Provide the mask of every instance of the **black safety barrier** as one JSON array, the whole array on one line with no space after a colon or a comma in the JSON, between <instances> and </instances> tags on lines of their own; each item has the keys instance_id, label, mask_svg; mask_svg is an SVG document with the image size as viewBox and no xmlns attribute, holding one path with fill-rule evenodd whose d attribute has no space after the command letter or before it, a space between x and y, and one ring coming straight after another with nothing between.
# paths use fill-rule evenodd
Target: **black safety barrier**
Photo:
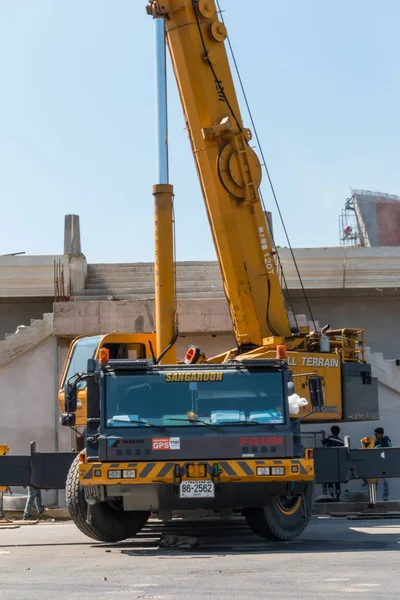
<instances>
[{"instance_id":1,"label":"black safety barrier","mask_svg":"<svg viewBox=\"0 0 400 600\"><path fill-rule=\"evenodd\" d=\"M361 479L400 478L400 447L372 449L351 449L345 447L337 448L314 448L315 479L316 483L345 482L355 479ZM31 455L6 455L0 456L0 486L21 486L25 487L29 485L42 489L64 489L67 476L70 467L77 454L76 452L50 452L46 453L36 452L34 443L31 444Z\"/></svg>"},{"instance_id":2,"label":"black safety barrier","mask_svg":"<svg viewBox=\"0 0 400 600\"><path fill-rule=\"evenodd\" d=\"M35 443L31 443L31 455L18 455L8 454L0 456L0 486L21 486L25 487L29 485L33 486L39 489L64 489L68 472L73 461L77 454L76 452L50 452L46 453L36 452Z\"/></svg>"},{"instance_id":3,"label":"black safety barrier","mask_svg":"<svg viewBox=\"0 0 400 600\"><path fill-rule=\"evenodd\" d=\"M351 449L347 447L340 447L334 448L314 448L315 479L317 483L321 483L340 482L345 483L354 479L369 479L392 478L400 477L400 447L368 449Z\"/></svg>"}]
</instances>

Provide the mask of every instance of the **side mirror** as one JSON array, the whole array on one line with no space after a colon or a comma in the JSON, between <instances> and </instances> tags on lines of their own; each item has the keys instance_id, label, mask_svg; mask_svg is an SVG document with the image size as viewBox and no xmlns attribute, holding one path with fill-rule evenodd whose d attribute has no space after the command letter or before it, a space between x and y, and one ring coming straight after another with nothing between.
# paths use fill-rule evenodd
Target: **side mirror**
<instances>
[{"instance_id":1,"label":"side mirror","mask_svg":"<svg viewBox=\"0 0 400 600\"><path fill-rule=\"evenodd\" d=\"M71 381L68 381L65 386L64 391L65 395L64 406L64 410L67 414L76 412L78 399L77 397L78 393L78 386L80 381L75 378Z\"/></svg>"},{"instance_id":2,"label":"side mirror","mask_svg":"<svg viewBox=\"0 0 400 600\"><path fill-rule=\"evenodd\" d=\"M321 378L317 376L309 377L308 383L309 389L310 401L312 409L316 411L321 410L324 404L324 395Z\"/></svg>"},{"instance_id":3,"label":"side mirror","mask_svg":"<svg viewBox=\"0 0 400 600\"><path fill-rule=\"evenodd\" d=\"M68 414L63 414L60 418L60 424L63 426L70 427L74 427L76 423L76 415L71 413L66 413Z\"/></svg>"}]
</instances>

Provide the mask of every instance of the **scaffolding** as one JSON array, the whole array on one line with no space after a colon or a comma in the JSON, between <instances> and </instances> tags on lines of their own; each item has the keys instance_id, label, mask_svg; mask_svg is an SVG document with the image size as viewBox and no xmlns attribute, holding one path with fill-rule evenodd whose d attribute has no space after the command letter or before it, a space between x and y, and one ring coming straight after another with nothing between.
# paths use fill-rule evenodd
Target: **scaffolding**
<instances>
[{"instance_id":1,"label":"scaffolding","mask_svg":"<svg viewBox=\"0 0 400 600\"><path fill-rule=\"evenodd\" d=\"M340 245L347 246L365 246L365 238L362 232L362 227L360 227L359 217L358 216L353 195L352 197L346 199L345 206L341 211L339 218L339 235Z\"/></svg>"}]
</instances>

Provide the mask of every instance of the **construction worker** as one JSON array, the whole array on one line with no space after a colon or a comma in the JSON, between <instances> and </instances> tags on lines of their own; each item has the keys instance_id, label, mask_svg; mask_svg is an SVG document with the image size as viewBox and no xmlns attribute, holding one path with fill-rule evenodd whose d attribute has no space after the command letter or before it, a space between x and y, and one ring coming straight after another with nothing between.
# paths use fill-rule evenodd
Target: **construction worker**
<instances>
[{"instance_id":1,"label":"construction worker","mask_svg":"<svg viewBox=\"0 0 400 600\"><path fill-rule=\"evenodd\" d=\"M337 447L343 447L345 442L339 437L340 431L340 427L336 425L331 426L331 435L326 438L326 433L323 429L321 432L322 436L322 444L326 447L330 448ZM335 492L337 502L340 501L341 489L340 482L330 483L327 486L329 494L333 497Z\"/></svg>"},{"instance_id":2,"label":"construction worker","mask_svg":"<svg viewBox=\"0 0 400 600\"><path fill-rule=\"evenodd\" d=\"M44 505L42 500L41 491L32 486L28 486L28 494L27 501L25 507L23 516L23 520L28 520L32 518L31 513L33 505L36 504L36 508L40 516L44 511Z\"/></svg>"},{"instance_id":3,"label":"construction worker","mask_svg":"<svg viewBox=\"0 0 400 600\"><path fill-rule=\"evenodd\" d=\"M388 448L392 446L391 439L386 435L384 435L384 429L381 427L379 427L374 430L375 438L374 448ZM389 496L389 488L388 479L383 478L383 500L388 502Z\"/></svg>"},{"instance_id":4,"label":"construction worker","mask_svg":"<svg viewBox=\"0 0 400 600\"><path fill-rule=\"evenodd\" d=\"M331 434L327 439L326 437L326 433L323 429L321 432L322 436L322 444L326 447L340 447L344 446L344 442L343 441L339 436L340 431L340 427L334 424L331 428Z\"/></svg>"}]
</instances>

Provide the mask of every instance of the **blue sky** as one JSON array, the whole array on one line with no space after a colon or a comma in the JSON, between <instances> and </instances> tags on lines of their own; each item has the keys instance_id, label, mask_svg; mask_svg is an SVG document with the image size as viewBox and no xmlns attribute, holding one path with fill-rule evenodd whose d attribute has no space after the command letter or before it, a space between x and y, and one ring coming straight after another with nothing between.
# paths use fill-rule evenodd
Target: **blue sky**
<instances>
[{"instance_id":1,"label":"blue sky","mask_svg":"<svg viewBox=\"0 0 400 600\"><path fill-rule=\"evenodd\" d=\"M153 22L145 13L146 0L0 0L0 194L2 207L0 253L24 251L30 254L62 253L63 217L68 213L80 214L84 253L90 262L121 262L153 260L153 210L151 187L155 180L155 130L154 115ZM220 0L228 28L293 247L338 245L338 216L351 187L400 194L399 144L400 136L400 92L398 30L400 4L395 0L251 0ZM170 177L176 193L177 255L178 260L213 260L215 255L174 82L170 76ZM277 243L286 246L265 177L263 189L268 209L272 206Z\"/></svg>"}]
</instances>

